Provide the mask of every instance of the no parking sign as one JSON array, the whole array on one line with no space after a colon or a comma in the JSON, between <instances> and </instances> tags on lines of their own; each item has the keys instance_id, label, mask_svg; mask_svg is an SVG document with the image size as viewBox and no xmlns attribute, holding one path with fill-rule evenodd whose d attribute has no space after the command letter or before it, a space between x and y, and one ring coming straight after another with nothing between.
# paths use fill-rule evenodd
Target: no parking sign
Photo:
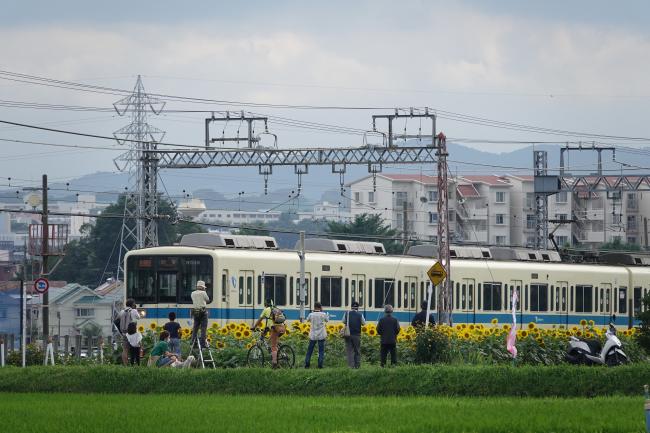
<instances>
[{"instance_id":1,"label":"no parking sign","mask_svg":"<svg viewBox=\"0 0 650 433\"><path fill-rule=\"evenodd\" d=\"M47 292L49 288L49 281L45 278L39 278L34 281L34 286L33 286L35 291L42 294Z\"/></svg>"}]
</instances>

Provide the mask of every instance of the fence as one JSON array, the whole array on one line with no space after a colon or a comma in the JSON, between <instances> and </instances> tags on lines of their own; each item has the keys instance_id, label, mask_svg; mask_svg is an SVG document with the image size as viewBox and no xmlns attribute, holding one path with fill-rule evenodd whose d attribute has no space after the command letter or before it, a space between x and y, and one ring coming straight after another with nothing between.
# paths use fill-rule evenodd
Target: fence
<instances>
[{"instance_id":1,"label":"fence","mask_svg":"<svg viewBox=\"0 0 650 433\"><path fill-rule=\"evenodd\" d=\"M62 356L69 356L76 360L92 358L103 359L103 350L110 349L112 350L114 341L112 336L106 337L99 336L87 337L81 335L65 336L55 335L51 337L52 341L53 351L55 357ZM4 342L4 353L0 353L0 359L4 356L5 360L11 352L20 351L19 337L14 334L4 333L0 333L0 341Z\"/></svg>"}]
</instances>

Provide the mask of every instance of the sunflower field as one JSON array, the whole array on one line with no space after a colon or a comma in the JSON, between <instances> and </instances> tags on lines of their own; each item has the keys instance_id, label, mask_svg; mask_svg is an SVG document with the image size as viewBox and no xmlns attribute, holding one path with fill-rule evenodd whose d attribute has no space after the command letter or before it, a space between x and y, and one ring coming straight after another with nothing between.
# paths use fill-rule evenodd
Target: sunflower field
<instances>
[{"instance_id":1,"label":"sunflower field","mask_svg":"<svg viewBox=\"0 0 650 433\"><path fill-rule=\"evenodd\" d=\"M506 350L505 340L510 328L509 324L500 325L494 318L490 325L476 324L439 325L418 333L412 326L403 327L397 339L398 362L402 364L427 363L470 364L490 364L513 363L512 357ZM591 321L582 320L579 326L567 327L540 328L531 322L517 330L517 342L518 356L515 364L544 365L556 365L564 362L569 337L573 336L604 341L606 328L598 327ZM246 323L231 322L224 326L212 323L208 330L207 340L213 350L216 365L220 367L245 367L248 349L253 345L258 337ZM325 353L325 367L338 367L346 365L345 342L341 335L343 324L327 324L327 337ZM287 322L287 333L281 337L281 343L292 346L296 354L296 366L302 366L309 341L310 323ZM379 360L379 337L375 323L368 323L362 327L361 351L362 363L377 364ZM624 350L632 362L646 361L646 355L634 338L637 331L633 328L618 333ZM150 351L162 329L152 323L149 327L139 326L143 334L145 351ZM188 352L191 335L191 328L181 328L183 354Z\"/></svg>"}]
</instances>

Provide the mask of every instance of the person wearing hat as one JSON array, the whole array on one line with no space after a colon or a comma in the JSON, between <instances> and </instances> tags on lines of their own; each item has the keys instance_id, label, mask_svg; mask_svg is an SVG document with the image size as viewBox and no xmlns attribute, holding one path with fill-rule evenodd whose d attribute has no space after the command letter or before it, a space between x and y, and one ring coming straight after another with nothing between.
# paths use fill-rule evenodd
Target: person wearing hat
<instances>
[{"instance_id":1,"label":"person wearing hat","mask_svg":"<svg viewBox=\"0 0 650 433\"><path fill-rule=\"evenodd\" d=\"M200 342L202 348L207 347L206 337L208 322L208 316L207 305L210 301L210 300L206 292L207 287L204 281L200 280L196 284L196 289L191 293L191 297L193 305L191 310L193 319L192 340L193 342L196 337L200 326L201 331Z\"/></svg>"},{"instance_id":2,"label":"person wearing hat","mask_svg":"<svg viewBox=\"0 0 650 433\"><path fill-rule=\"evenodd\" d=\"M364 316L358 311L359 307L359 303L355 301L351 304L352 310L345 313L343 317L343 324L349 328L350 332L349 336L345 337L346 353L348 366L351 368L359 368L361 360L360 350L361 336L361 327L366 324Z\"/></svg>"},{"instance_id":3,"label":"person wearing hat","mask_svg":"<svg viewBox=\"0 0 650 433\"><path fill-rule=\"evenodd\" d=\"M388 352L391 354L391 365L393 366L397 364L396 348L397 336L401 329L398 320L392 316L393 308L391 304L385 304L384 309L385 315L379 321L377 327L377 332L380 336L380 363L381 367L385 366Z\"/></svg>"}]
</instances>

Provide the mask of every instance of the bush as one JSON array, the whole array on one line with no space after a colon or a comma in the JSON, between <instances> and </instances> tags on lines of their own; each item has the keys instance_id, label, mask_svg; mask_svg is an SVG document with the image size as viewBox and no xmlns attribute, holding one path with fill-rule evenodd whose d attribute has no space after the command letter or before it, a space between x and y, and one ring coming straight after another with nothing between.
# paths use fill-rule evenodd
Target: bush
<instances>
[{"instance_id":1,"label":"bush","mask_svg":"<svg viewBox=\"0 0 650 433\"><path fill-rule=\"evenodd\" d=\"M138 393L143 394L155 393L192 394L199 392L219 394L269 394L287 396L298 395L336 396L340 395L393 396L511 396L540 397L583 397L621 395L640 395L643 383L650 383L650 365L640 364L613 368L562 365L550 367L529 366L515 367L503 365L497 366L471 366L427 365L390 368L367 367L356 370L346 368L315 370L296 369L290 370L250 369L191 369L126 368L114 366L66 367L32 367L25 369L9 367L0 370L0 392Z\"/></svg>"}]
</instances>

